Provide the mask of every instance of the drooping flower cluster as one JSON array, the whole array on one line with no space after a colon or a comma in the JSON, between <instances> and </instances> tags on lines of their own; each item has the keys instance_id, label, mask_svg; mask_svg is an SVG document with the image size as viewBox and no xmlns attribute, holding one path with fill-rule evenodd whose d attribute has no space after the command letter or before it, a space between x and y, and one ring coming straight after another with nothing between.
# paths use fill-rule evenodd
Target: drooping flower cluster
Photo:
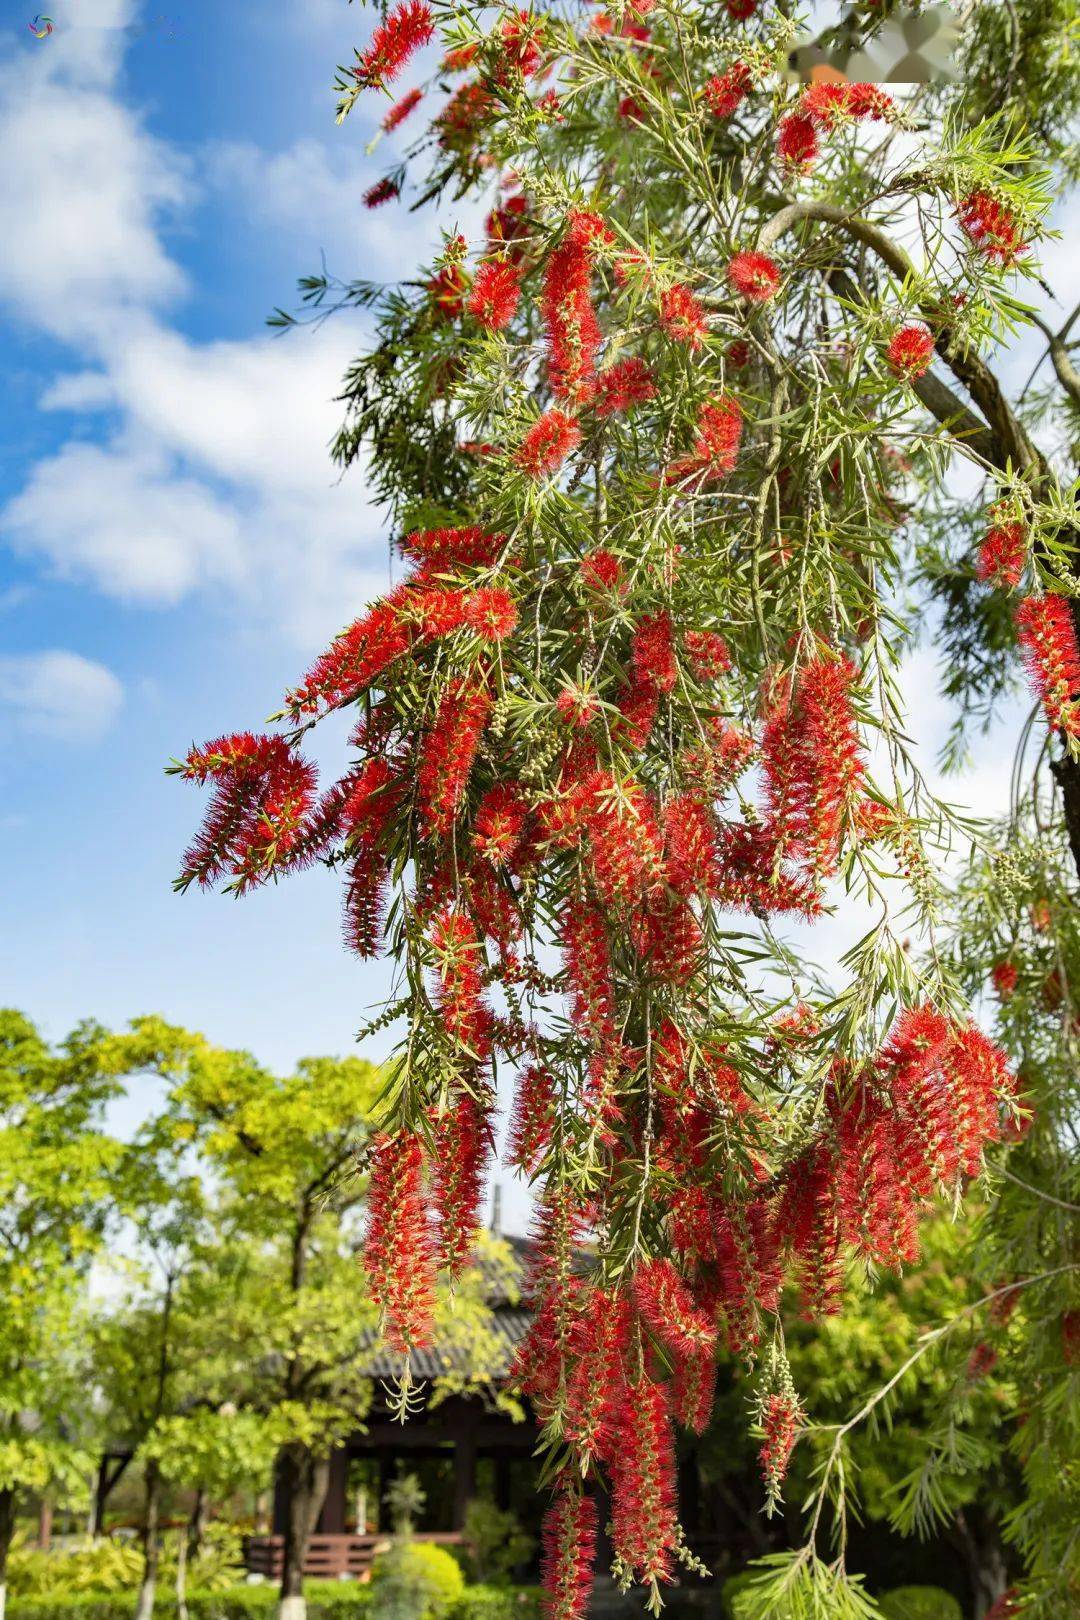
<instances>
[{"instance_id":1,"label":"drooping flower cluster","mask_svg":"<svg viewBox=\"0 0 1080 1620\"><path fill-rule=\"evenodd\" d=\"M1020 640L1033 686L1041 699L1049 724L1069 738L1080 739L1080 649L1069 601L1060 595L1049 594L1025 599L1017 610L1016 620Z\"/></svg>"},{"instance_id":2,"label":"drooping flower cluster","mask_svg":"<svg viewBox=\"0 0 1080 1620\"><path fill-rule=\"evenodd\" d=\"M790 230L791 251L710 172L700 218L730 209L730 229L695 233L624 181L638 157L661 163L667 100L688 108L718 166L752 125L773 197L775 141L792 183L844 123L897 116L874 85L810 85L777 129L762 95L767 47L756 37L710 53L697 76L675 77L679 42L666 9L638 0L583 27L573 73L553 80L574 29L513 8L445 57L443 74L465 74L432 121L435 190L491 183L495 197L476 244L455 235L420 278L385 299L377 360L360 362L349 407L397 512L423 527L398 540L405 576L340 633L285 700L286 736L223 738L189 755L182 772L213 793L181 880L253 886L320 859L343 876L346 942L365 958L388 946L401 965L410 1047L371 1158L365 1262L389 1342L404 1353L430 1341L436 1276L458 1276L472 1249L492 1158L495 1071L517 1077L505 1158L537 1185L538 1219L530 1287L531 1325L513 1370L558 1464L543 1549L552 1620L584 1616L597 1537L596 1486L609 1492L617 1575L656 1587L689 1560L676 1518L674 1430L708 1426L720 1345L767 1373L757 1384L767 1502L776 1502L803 1412L776 1352L782 1288L796 1285L807 1316L838 1309L849 1266L901 1267L917 1255L919 1219L937 1193L953 1199L1016 1120L1016 1088L1002 1057L928 975L924 999L848 1029L806 987L752 988L744 962L777 958L771 918L818 918L837 879L877 894L887 864L923 882L918 814L873 783L866 734L889 678L878 633L901 507L845 327L794 321L807 262L823 270L813 316L835 313L831 270L849 262L839 228L821 258L814 220ZM1020 632L1053 723L1071 734L1080 693L1080 660L1062 597L1023 604ZM376 30L356 80L383 88L432 33L427 6L406 0ZM321 796L299 745L313 723L352 707L351 763ZM1015 586L1027 561L1027 532L1002 504L979 556L984 579ZM891 332L886 363L910 380L926 372L940 325ZM994 261L1006 262L1008 225L974 192L961 210L967 232ZM839 383L866 424L858 455L817 425ZM864 958L867 987L882 1008L916 981ZM559 142L590 144L602 124L608 160L591 168L559 163ZM413 90L381 119L392 130L430 93ZM505 128L535 158L500 170ZM403 171L368 192L372 207L401 194ZM605 52L635 81L601 84ZM1005 962L993 976L1002 1000L1013 991ZM750 17L752 0L728 0L731 17Z\"/></svg>"},{"instance_id":3,"label":"drooping flower cluster","mask_svg":"<svg viewBox=\"0 0 1080 1620\"><path fill-rule=\"evenodd\" d=\"M976 248L990 260L1008 266L1027 250L1021 223L1013 211L1005 204L982 187L966 195L959 204L958 215L961 226Z\"/></svg>"}]
</instances>

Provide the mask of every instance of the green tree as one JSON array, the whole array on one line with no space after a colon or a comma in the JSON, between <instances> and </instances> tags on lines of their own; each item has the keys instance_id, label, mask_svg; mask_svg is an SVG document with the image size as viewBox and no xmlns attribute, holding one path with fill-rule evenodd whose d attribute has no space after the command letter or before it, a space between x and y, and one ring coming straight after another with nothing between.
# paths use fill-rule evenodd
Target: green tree
<instances>
[{"instance_id":1,"label":"green tree","mask_svg":"<svg viewBox=\"0 0 1080 1620\"><path fill-rule=\"evenodd\" d=\"M104 1107L117 1090L115 1079L99 1061L99 1031L91 1024L81 1025L53 1050L20 1012L0 1010L0 1620L4 1612L7 1561L20 1492L40 1493L83 1477L88 1463L74 1426L76 1371L90 1265L101 1241L111 1206L111 1176L122 1150L102 1129Z\"/></svg>"},{"instance_id":2,"label":"green tree","mask_svg":"<svg viewBox=\"0 0 1080 1620\"><path fill-rule=\"evenodd\" d=\"M1074 466L1080 375L1038 261L1052 203L1075 178L1076 20L1060 0L979 1L966 10L958 78L922 89L790 81L791 8L737 0L610 0L601 10L428 5L398 4L339 76L339 116L379 96L437 30L446 56L424 83L431 124L367 199L371 206L499 188L479 241L449 232L434 259L400 287L306 282L316 319L335 303L374 310L375 345L349 369L339 460L362 458L406 566L394 590L351 621L287 693L278 732L217 737L175 767L212 797L179 879L245 890L322 858L344 876L347 943L363 958L385 948L396 962L402 1039L372 1177L371 1268L375 1293L403 1355L429 1338L435 1265L452 1274L471 1227L494 1106L494 1062L519 1071L514 1159L543 1182L538 1320L522 1361L551 1449L553 1603L560 1620L581 1614L598 1475L611 1490L616 1576L643 1584L654 1609L687 1552L674 1509L672 1413L693 1425L721 1335L754 1369L772 1506L805 1411L783 1352L790 1282L814 1317L838 1309L850 1257L874 1275L913 1263L920 1217L994 1177L1024 1110L1008 1058L973 1021L968 975L944 946L949 846L987 835L940 800L907 737L902 659L925 624L944 657L942 684L962 710L953 756L1027 655L1058 796L1040 823L1080 866L1080 571ZM867 1616L874 1606L845 1565L851 1448L906 1374L903 1362L829 1435L803 1544L774 1556L752 1599L763 1616ZM791 916L817 921L844 895L865 909L866 930L829 985L784 939ZM308 732L346 706L356 720L337 779L317 798ZM1021 326L1046 337L1038 391L1006 385L1007 345ZM1054 1596L1030 1553L1030 1597L1054 1605L1080 1570L1080 1540L1054 1529L1053 1558L1069 1567ZM936 1325L911 1358L949 1350L996 1296L994 1288ZM877 44L896 20L882 4L855 17ZM596 1240L587 1280L572 1258L584 1230ZM991 863L994 903L1009 884Z\"/></svg>"}]
</instances>

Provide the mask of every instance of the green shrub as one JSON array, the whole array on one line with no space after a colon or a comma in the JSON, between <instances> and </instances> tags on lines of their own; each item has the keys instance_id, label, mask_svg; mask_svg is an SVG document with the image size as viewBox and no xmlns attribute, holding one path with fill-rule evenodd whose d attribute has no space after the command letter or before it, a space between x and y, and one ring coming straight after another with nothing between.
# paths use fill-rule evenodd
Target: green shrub
<instances>
[{"instance_id":1,"label":"green shrub","mask_svg":"<svg viewBox=\"0 0 1080 1620\"><path fill-rule=\"evenodd\" d=\"M449 1552L435 1544L418 1542L404 1536L395 1542L387 1552L376 1557L372 1565L371 1592L380 1620L441 1620L464 1593L465 1585L461 1568Z\"/></svg>"},{"instance_id":2,"label":"green shrub","mask_svg":"<svg viewBox=\"0 0 1080 1620\"><path fill-rule=\"evenodd\" d=\"M896 1588L882 1595L876 1600L886 1620L963 1620L962 1608L956 1598L948 1592L936 1587L911 1585Z\"/></svg>"},{"instance_id":3,"label":"green shrub","mask_svg":"<svg viewBox=\"0 0 1080 1620\"><path fill-rule=\"evenodd\" d=\"M8 1620L131 1620L135 1601L132 1592L111 1594L80 1593L13 1599L8 1610ZM215 1592L193 1591L187 1597L189 1620L271 1620L278 1605L277 1585L268 1583ZM317 1582L306 1584L309 1620L347 1620L373 1614L371 1589L352 1582ZM155 1609L155 1620L176 1620L175 1597L169 1588L159 1588Z\"/></svg>"},{"instance_id":4,"label":"green shrub","mask_svg":"<svg viewBox=\"0 0 1080 1620\"><path fill-rule=\"evenodd\" d=\"M13 1548L9 1558L8 1573L9 1597L25 1596L68 1595L79 1593L105 1594L132 1591L137 1586L142 1567L142 1556L137 1544L103 1537L68 1549L57 1548L48 1551L22 1546Z\"/></svg>"},{"instance_id":5,"label":"green shrub","mask_svg":"<svg viewBox=\"0 0 1080 1620\"><path fill-rule=\"evenodd\" d=\"M491 1502L483 1499L473 1499L467 1506L463 1528L465 1545L463 1549L465 1574L469 1580L483 1586L509 1585L514 1571L528 1561L536 1548L535 1539L523 1530L517 1517L512 1511L501 1509Z\"/></svg>"},{"instance_id":6,"label":"green shrub","mask_svg":"<svg viewBox=\"0 0 1080 1620\"><path fill-rule=\"evenodd\" d=\"M467 1588L448 1611L447 1620L538 1620L541 1613L540 1592L534 1588L512 1587L489 1587L478 1585Z\"/></svg>"}]
</instances>

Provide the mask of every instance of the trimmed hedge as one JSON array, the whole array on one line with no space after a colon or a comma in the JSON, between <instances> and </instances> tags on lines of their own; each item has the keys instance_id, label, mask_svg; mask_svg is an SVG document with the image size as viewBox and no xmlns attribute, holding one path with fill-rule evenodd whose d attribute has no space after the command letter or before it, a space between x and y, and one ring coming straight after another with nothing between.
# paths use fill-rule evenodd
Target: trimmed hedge
<instances>
[{"instance_id":1,"label":"trimmed hedge","mask_svg":"<svg viewBox=\"0 0 1080 1620\"><path fill-rule=\"evenodd\" d=\"M8 1620L131 1620L135 1603L135 1592L101 1594L86 1593L10 1599L7 1612ZM540 1620L540 1594L533 1588L467 1587L446 1612L444 1620ZM278 1601L277 1587L267 1582L216 1593L190 1592L187 1598L189 1620L272 1620ZM371 1587L350 1582L307 1582L308 1620L357 1620L378 1614ZM172 1591L161 1591L155 1604L155 1620L176 1620L176 1604Z\"/></svg>"}]
</instances>

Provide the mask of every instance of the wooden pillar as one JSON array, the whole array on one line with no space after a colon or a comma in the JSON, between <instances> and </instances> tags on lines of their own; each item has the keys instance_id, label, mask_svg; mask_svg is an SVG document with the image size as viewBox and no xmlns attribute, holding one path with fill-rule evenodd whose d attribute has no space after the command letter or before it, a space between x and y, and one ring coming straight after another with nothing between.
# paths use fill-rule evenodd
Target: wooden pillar
<instances>
[{"instance_id":1,"label":"wooden pillar","mask_svg":"<svg viewBox=\"0 0 1080 1620\"><path fill-rule=\"evenodd\" d=\"M453 1522L450 1528L456 1531L463 1529L467 1507L475 1492L476 1462L476 1444L472 1435L462 1434L456 1441L454 1449L454 1487Z\"/></svg>"},{"instance_id":2,"label":"wooden pillar","mask_svg":"<svg viewBox=\"0 0 1080 1620\"><path fill-rule=\"evenodd\" d=\"M316 1526L316 1534L340 1535L345 1533L347 1507L348 1451L343 1447L331 1454L329 1461L329 1470L327 1492Z\"/></svg>"}]
</instances>

